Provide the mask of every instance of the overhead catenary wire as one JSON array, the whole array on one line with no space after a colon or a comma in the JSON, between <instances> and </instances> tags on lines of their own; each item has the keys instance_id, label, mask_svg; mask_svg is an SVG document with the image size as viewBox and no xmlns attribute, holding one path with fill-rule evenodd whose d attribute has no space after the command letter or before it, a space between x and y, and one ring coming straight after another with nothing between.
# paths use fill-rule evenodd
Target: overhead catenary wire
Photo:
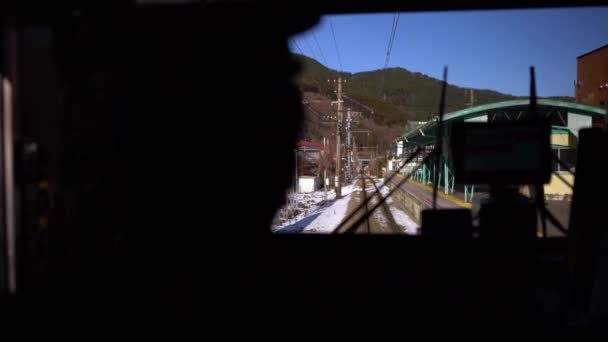
<instances>
[{"instance_id":1,"label":"overhead catenary wire","mask_svg":"<svg viewBox=\"0 0 608 342\"><path fill-rule=\"evenodd\" d=\"M303 38L304 41L311 53L313 58L316 60L318 60L318 59L314 51L306 38Z\"/></svg>"},{"instance_id":2,"label":"overhead catenary wire","mask_svg":"<svg viewBox=\"0 0 608 342\"><path fill-rule=\"evenodd\" d=\"M298 43L294 40L292 39L291 41L296 48L299 52L301 55L305 55L304 54Z\"/></svg>"},{"instance_id":3,"label":"overhead catenary wire","mask_svg":"<svg viewBox=\"0 0 608 342\"><path fill-rule=\"evenodd\" d=\"M323 52L319 43L314 32L312 32L312 35L315 43L319 51L319 52L324 64L327 66L328 66L327 60L325 58Z\"/></svg>"},{"instance_id":4,"label":"overhead catenary wire","mask_svg":"<svg viewBox=\"0 0 608 342\"><path fill-rule=\"evenodd\" d=\"M396 13L393 19L393 22L389 39L389 44L388 44L384 67L385 69L388 65L390 60L390 55L393 47L394 41L395 38L398 25L399 17L399 13Z\"/></svg>"},{"instance_id":5,"label":"overhead catenary wire","mask_svg":"<svg viewBox=\"0 0 608 342\"><path fill-rule=\"evenodd\" d=\"M332 35L337 56L340 68L340 71L344 71L343 66L342 64L336 37L335 34L332 22L330 19L329 23Z\"/></svg>"},{"instance_id":6,"label":"overhead catenary wire","mask_svg":"<svg viewBox=\"0 0 608 342\"><path fill-rule=\"evenodd\" d=\"M310 105L307 101L303 101L302 104L308 108L308 110L309 110L319 118L323 119L324 116L328 116L327 115L320 112L315 109L311 106Z\"/></svg>"},{"instance_id":7,"label":"overhead catenary wire","mask_svg":"<svg viewBox=\"0 0 608 342\"><path fill-rule=\"evenodd\" d=\"M394 43L395 38L398 25L399 17L399 13L396 13L394 17L393 16L393 21L390 34L384 63L381 76L381 80L380 91L384 90L383 89L385 78L385 71L388 66L390 62L390 57Z\"/></svg>"},{"instance_id":8,"label":"overhead catenary wire","mask_svg":"<svg viewBox=\"0 0 608 342\"><path fill-rule=\"evenodd\" d=\"M381 97L384 90L385 76L385 71L389 64L390 60L390 55L393 47L398 25L399 19L399 13L396 13L393 17L393 21L391 27L391 32L389 38L385 59L383 67L381 73L381 77L379 86L378 90L379 92L376 101L375 107L377 107L379 98Z\"/></svg>"}]
</instances>

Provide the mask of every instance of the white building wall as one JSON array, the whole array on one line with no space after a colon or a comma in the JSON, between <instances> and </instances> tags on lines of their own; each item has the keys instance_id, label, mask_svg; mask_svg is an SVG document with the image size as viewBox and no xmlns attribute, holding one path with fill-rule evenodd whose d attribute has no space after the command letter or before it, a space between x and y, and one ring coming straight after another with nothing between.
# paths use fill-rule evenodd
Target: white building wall
<instances>
[{"instance_id":1,"label":"white building wall","mask_svg":"<svg viewBox=\"0 0 608 342\"><path fill-rule=\"evenodd\" d=\"M320 179L316 177L309 177L303 176L305 177L299 177L299 182L298 191L301 193L310 193L315 191L319 189L320 181Z\"/></svg>"}]
</instances>

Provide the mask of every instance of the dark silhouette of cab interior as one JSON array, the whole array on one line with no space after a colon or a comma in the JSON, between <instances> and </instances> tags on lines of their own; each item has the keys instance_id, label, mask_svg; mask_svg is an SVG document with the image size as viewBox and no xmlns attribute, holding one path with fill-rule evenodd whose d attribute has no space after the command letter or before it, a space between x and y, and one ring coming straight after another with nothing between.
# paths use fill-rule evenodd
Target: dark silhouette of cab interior
<instances>
[{"instance_id":1,"label":"dark silhouette of cab interior","mask_svg":"<svg viewBox=\"0 0 608 342\"><path fill-rule=\"evenodd\" d=\"M199 325L219 321L230 326L224 333L242 330L246 335L286 328L297 334L327 329L346 335L397 333L400 338L412 336L512 340L516 338L590 339L606 335L605 262L606 198L596 196L608 190L605 175L606 132L593 128L579 145L572 213L568 237L549 239L531 238L525 222L536 221L536 206L521 203L490 207L483 225L492 229L475 238L461 213L425 213L429 234L419 236L272 234L268 227L292 180L293 151L303 115L300 94L292 79L300 68L289 53L287 38L314 26L322 14L470 10L580 6L572 1L416 2L358 0L354 1L250 1L156 2L66 2L42 4L10 1L2 12L2 164L0 309L8 321L29 326L90 327L104 331L123 326L151 333L155 327L175 326L175 331L209 332ZM264 180L264 190L253 195L242 189L247 180ZM448 224L467 234L441 234L441 228ZM510 189L497 187L497 197L513 199ZM599 5L603 3L589 1L582 5Z\"/></svg>"}]
</instances>

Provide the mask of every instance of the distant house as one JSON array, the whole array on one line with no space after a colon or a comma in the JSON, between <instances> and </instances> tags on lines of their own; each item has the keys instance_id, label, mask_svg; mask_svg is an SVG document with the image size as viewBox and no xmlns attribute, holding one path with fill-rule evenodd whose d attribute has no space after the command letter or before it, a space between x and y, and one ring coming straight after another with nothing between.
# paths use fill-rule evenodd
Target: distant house
<instances>
[{"instance_id":1,"label":"distant house","mask_svg":"<svg viewBox=\"0 0 608 342\"><path fill-rule=\"evenodd\" d=\"M319 190L320 186L320 179L319 177L309 176L300 176L298 180L298 192L301 193L310 193Z\"/></svg>"},{"instance_id":2,"label":"distant house","mask_svg":"<svg viewBox=\"0 0 608 342\"><path fill-rule=\"evenodd\" d=\"M314 159L320 159L321 157L321 152L323 149L323 144L319 142L301 140L297 142L297 149L301 152L302 152Z\"/></svg>"},{"instance_id":3,"label":"distant house","mask_svg":"<svg viewBox=\"0 0 608 342\"><path fill-rule=\"evenodd\" d=\"M398 170L401 160L399 159L397 159L393 156L392 158L388 159L387 164L387 169L389 172L393 172Z\"/></svg>"},{"instance_id":4,"label":"distant house","mask_svg":"<svg viewBox=\"0 0 608 342\"><path fill-rule=\"evenodd\" d=\"M297 142L298 162L298 175L303 176L320 176L321 165L323 146L323 144L318 142L301 140Z\"/></svg>"},{"instance_id":5,"label":"distant house","mask_svg":"<svg viewBox=\"0 0 608 342\"><path fill-rule=\"evenodd\" d=\"M317 191L321 183L322 174L323 143L312 141L301 140L297 142L297 159L298 165L297 169L298 179L298 192L305 193Z\"/></svg>"}]
</instances>

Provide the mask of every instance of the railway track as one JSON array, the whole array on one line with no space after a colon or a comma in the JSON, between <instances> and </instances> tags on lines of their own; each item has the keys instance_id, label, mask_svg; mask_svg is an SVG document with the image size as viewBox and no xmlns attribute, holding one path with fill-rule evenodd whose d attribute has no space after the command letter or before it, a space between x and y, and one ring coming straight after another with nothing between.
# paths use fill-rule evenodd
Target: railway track
<instances>
[{"instance_id":1,"label":"railway track","mask_svg":"<svg viewBox=\"0 0 608 342\"><path fill-rule=\"evenodd\" d=\"M390 210L389 206L385 200L376 211L380 212L385 218L387 224L382 226L384 226L384 231L382 232L389 233L402 233L402 231L397 224ZM380 190L375 182L372 178L368 176L364 176L364 179L367 178L373 186L375 191L374 192L376 197L376 201L370 201L367 206L375 206L378 202L382 200L382 196Z\"/></svg>"},{"instance_id":2,"label":"railway track","mask_svg":"<svg viewBox=\"0 0 608 342\"><path fill-rule=\"evenodd\" d=\"M357 196L355 202L355 207L352 209L357 211L353 217L351 222L356 222L365 215L366 219L361 222L356 228L348 229L348 225L341 230L342 233L367 234L391 234L404 233L396 223L387 203L383 202L374 212L369 212L381 201L382 197L374 179L368 176L360 175L357 180L359 187L362 189L352 194ZM373 196L365 206L360 205L366 202L370 196Z\"/></svg>"},{"instance_id":3,"label":"railway track","mask_svg":"<svg viewBox=\"0 0 608 342\"><path fill-rule=\"evenodd\" d=\"M367 217L365 221L366 229L367 234L371 233L370 224L370 217L369 210L370 212L371 201L364 206L365 210L365 213ZM366 189L366 177L361 177L361 187L362 191L361 191L363 202L367 201L368 195Z\"/></svg>"}]
</instances>

